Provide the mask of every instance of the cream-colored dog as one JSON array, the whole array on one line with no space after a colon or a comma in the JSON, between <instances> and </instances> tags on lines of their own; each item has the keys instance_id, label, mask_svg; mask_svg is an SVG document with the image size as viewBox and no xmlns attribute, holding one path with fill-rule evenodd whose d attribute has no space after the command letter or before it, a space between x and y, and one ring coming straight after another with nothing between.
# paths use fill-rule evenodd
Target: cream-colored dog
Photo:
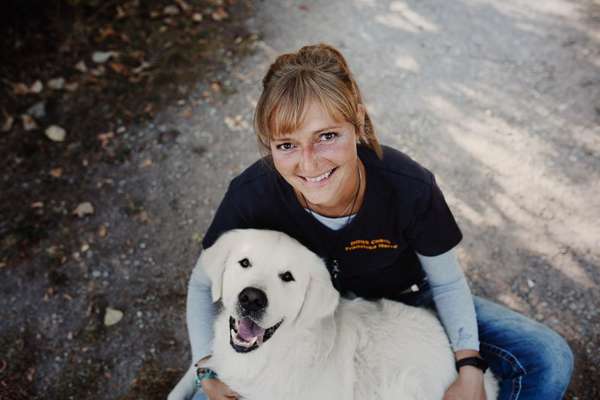
<instances>
[{"instance_id":1,"label":"cream-colored dog","mask_svg":"<svg viewBox=\"0 0 600 400\"><path fill-rule=\"evenodd\" d=\"M456 379L453 354L442 326L432 312L387 300L373 302L360 299L343 300L332 286L329 274L322 260L295 240L280 232L261 230L235 230L226 233L211 247L202 253L200 262L211 280L213 301L222 301L221 311L215 320L213 354L205 365L217 372L221 380L245 399L256 400L356 399L361 400L441 400L447 387ZM497 398L497 384L489 371L485 374L485 386L488 400ZM191 386L194 374L191 368L172 392Z\"/></svg>"}]
</instances>

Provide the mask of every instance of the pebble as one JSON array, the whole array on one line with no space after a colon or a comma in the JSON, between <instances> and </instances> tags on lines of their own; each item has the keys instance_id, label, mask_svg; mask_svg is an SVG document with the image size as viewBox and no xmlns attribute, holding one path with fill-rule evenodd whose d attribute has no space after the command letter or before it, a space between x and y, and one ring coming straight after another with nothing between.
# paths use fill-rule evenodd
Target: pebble
<instances>
[{"instance_id":1,"label":"pebble","mask_svg":"<svg viewBox=\"0 0 600 400\"><path fill-rule=\"evenodd\" d=\"M41 119L45 118L46 114L45 103L44 101L39 101L29 108L27 109L26 114L33 116L34 118Z\"/></svg>"}]
</instances>

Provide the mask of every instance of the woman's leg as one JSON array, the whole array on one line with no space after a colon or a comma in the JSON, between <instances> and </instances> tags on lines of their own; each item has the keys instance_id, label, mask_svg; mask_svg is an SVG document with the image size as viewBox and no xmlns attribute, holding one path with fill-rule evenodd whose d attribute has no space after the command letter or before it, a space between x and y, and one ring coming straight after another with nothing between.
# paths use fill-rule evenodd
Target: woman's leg
<instances>
[{"instance_id":1,"label":"woman's leg","mask_svg":"<svg viewBox=\"0 0 600 400\"><path fill-rule=\"evenodd\" d=\"M566 341L551 329L524 316L492 302L475 296L474 300L478 322L480 346L480 352L489 364L491 369L500 382L499 400L558 400L562 399L570 381L573 368L573 355Z\"/></svg>"},{"instance_id":2,"label":"woman's leg","mask_svg":"<svg viewBox=\"0 0 600 400\"><path fill-rule=\"evenodd\" d=\"M195 393L191 400L207 400L207 398L203 391L200 390Z\"/></svg>"}]
</instances>

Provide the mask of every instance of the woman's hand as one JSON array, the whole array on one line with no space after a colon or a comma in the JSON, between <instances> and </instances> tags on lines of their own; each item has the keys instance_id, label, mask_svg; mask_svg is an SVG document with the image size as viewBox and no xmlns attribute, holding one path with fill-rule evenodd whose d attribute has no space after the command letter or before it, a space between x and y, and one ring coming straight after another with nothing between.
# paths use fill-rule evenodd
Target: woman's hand
<instances>
[{"instance_id":1,"label":"woman's hand","mask_svg":"<svg viewBox=\"0 0 600 400\"><path fill-rule=\"evenodd\" d=\"M485 396L483 373L480 369L470 366L465 366L460 369L459 376L447 390L442 400L486 400L486 394Z\"/></svg>"},{"instance_id":2,"label":"woman's hand","mask_svg":"<svg viewBox=\"0 0 600 400\"><path fill-rule=\"evenodd\" d=\"M239 399L240 395L234 392L226 385L218 379L214 378L215 379L206 379L202 380L201 385L204 392L209 400L224 400Z\"/></svg>"}]
</instances>

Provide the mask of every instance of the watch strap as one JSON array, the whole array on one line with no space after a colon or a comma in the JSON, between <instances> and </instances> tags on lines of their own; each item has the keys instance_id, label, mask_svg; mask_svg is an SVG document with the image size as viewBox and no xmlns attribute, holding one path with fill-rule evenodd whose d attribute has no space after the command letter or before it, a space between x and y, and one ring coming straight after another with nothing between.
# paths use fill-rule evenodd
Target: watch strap
<instances>
[{"instance_id":1,"label":"watch strap","mask_svg":"<svg viewBox=\"0 0 600 400\"><path fill-rule=\"evenodd\" d=\"M460 360L456 361L455 366L457 371L459 371L461 367L466 366L472 366L477 368L483 371L484 373L488 368L488 364L483 358L479 357L468 357Z\"/></svg>"}]
</instances>

